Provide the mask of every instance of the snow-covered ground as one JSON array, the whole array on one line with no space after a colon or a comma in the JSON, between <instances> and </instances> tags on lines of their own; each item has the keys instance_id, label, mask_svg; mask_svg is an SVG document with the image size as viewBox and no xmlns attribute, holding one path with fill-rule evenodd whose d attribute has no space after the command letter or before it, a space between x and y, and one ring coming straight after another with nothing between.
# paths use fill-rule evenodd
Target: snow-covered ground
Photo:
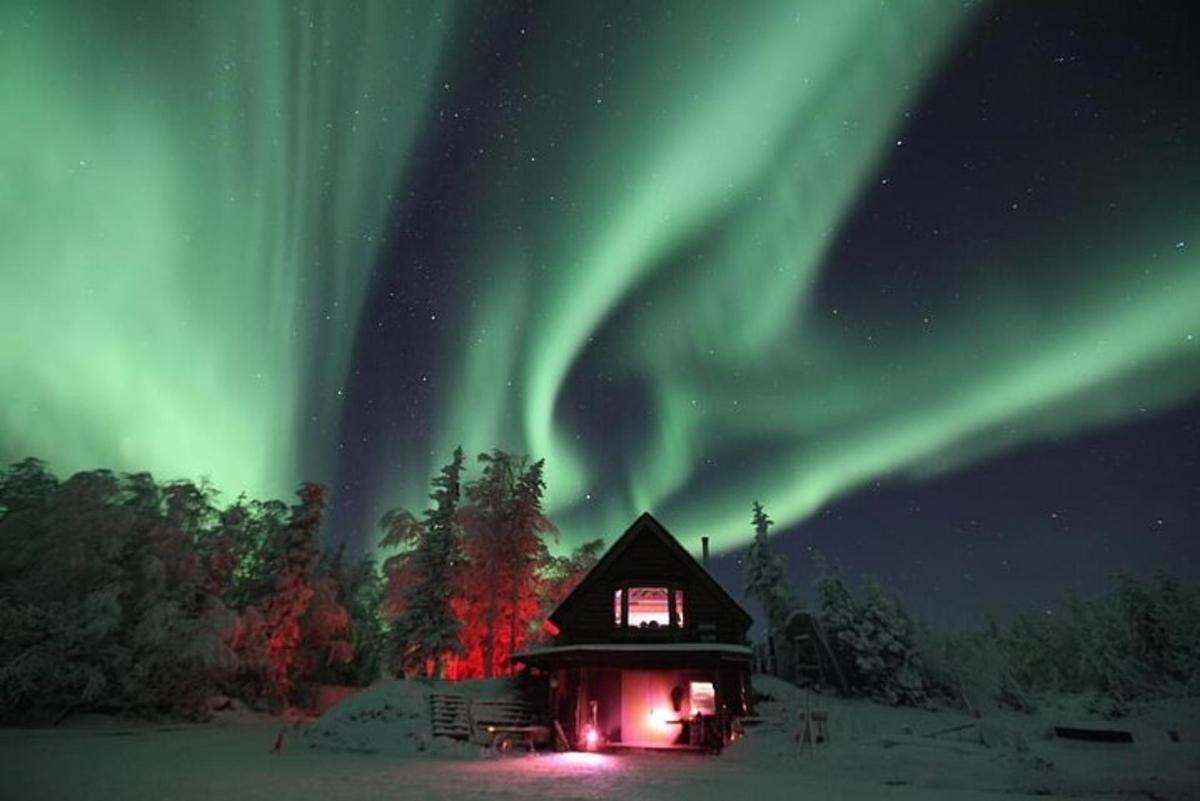
<instances>
[{"instance_id":1,"label":"snow-covered ground","mask_svg":"<svg viewBox=\"0 0 1200 801\"><path fill-rule=\"evenodd\" d=\"M400 682L377 686L331 711L302 736L289 729L282 754L270 753L283 724L276 719L245 714L228 715L211 724L160 726L98 718L71 721L53 730L0 730L0 799L115 799L169 801L224 799L423 799L452 801L482 799L609 799L659 801L760 801L807 798L852 801L880 799L1008 799L1025 796L1076 798L1200 799L1200 704L1195 700L1144 705L1134 717L1106 724L1134 731L1133 745L1072 743L1047 736L1052 724L1100 724L1078 704L1046 709L1037 716L997 711L979 721L957 712L895 709L869 703L814 696L810 703L829 714L830 741L802 754L794 741L796 713L806 703L801 690L761 677L754 684L776 699L760 706L763 723L719 757L675 753L565 754L494 756L474 746L426 740L428 686ZM454 688L487 696L495 688ZM960 726L968 727L932 738L927 734ZM1168 738L1169 729L1178 731L1179 743Z\"/></svg>"}]
</instances>

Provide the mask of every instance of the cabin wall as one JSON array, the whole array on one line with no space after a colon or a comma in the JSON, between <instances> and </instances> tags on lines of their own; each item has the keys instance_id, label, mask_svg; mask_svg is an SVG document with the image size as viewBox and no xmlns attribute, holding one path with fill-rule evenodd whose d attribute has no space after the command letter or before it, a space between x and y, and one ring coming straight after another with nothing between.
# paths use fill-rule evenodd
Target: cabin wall
<instances>
[{"instance_id":1,"label":"cabin wall","mask_svg":"<svg viewBox=\"0 0 1200 801\"><path fill-rule=\"evenodd\" d=\"M695 581L694 576L660 540L651 536L643 536L634 541L609 567L602 579L584 590L563 613L559 622L560 632L555 644L611 642L654 642L709 641L740 644L744 638L740 621L711 589ZM682 588L684 595L684 625L682 629L623 629L614 624L613 595L616 588L630 584L648 586L668 586Z\"/></svg>"}]
</instances>

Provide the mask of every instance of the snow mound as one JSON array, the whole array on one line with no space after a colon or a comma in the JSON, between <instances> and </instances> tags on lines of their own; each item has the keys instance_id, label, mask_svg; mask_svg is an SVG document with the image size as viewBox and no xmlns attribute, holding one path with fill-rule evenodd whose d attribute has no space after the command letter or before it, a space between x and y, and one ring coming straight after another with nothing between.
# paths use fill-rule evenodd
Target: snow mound
<instances>
[{"instance_id":1,"label":"snow mound","mask_svg":"<svg viewBox=\"0 0 1200 801\"><path fill-rule=\"evenodd\" d=\"M336 750L409 756L425 755L463 756L478 753L479 745L448 738L433 736L430 715L430 696L437 693L463 696L470 700L511 697L515 686L508 678L471 681L394 680L378 683L334 706L304 731L303 737L309 746Z\"/></svg>"}]
</instances>

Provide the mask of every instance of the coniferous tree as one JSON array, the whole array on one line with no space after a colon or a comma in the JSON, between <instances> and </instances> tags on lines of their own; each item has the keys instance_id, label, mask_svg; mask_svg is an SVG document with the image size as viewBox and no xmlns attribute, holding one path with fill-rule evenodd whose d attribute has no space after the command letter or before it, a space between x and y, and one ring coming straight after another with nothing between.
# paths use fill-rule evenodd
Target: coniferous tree
<instances>
[{"instance_id":1,"label":"coniferous tree","mask_svg":"<svg viewBox=\"0 0 1200 801\"><path fill-rule=\"evenodd\" d=\"M240 499L234 504L218 512L216 525L204 531L197 537L195 545L196 557L199 561L203 592L225 602L232 588L234 576L238 568L237 555L238 539L244 529L246 510Z\"/></svg>"},{"instance_id":2,"label":"coniferous tree","mask_svg":"<svg viewBox=\"0 0 1200 801\"><path fill-rule=\"evenodd\" d=\"M843 671L850 691L890 704L916 705L925 702L928 694L926 680L929 675L917 646L917 628L897 600L887 597L875 579L865 579L861 603L847 588L839 570L817 555L815 559L818 571L819 620L836 660Z\"/></svg>"},{"instance_id":3,"label":"coniferous tree","mask_svg":"<svg viewBox=\"0 0 1200 801\"><path fill-rule=\"evenodd\" d=\"M0 521L26 509L43 509L59 485L58 479L48 470L45 461L29 457L0 472Z\"/></svg>"},{"instance_id":4,"label":"coniferous tree","mask_svg":"<svg viewBox=\"0 0 1200 801\"><path fill-rule=\"evenodd\" d=\"M466 657L460 668L468 675L492 676L511 667L511 655L528 639L531 624L539 612L541 572L551 559L543 537L557 531L542 511L544 461L530 464L528 458L497 449L478 455L484 467L481 475L466 488L468 503L463 512L466 567L462 574L461 591L457 602L464 624L463 635Z\"/></svg>"},{"instance_id":5,"label":"coniferous tree","mask_svg":"<svg viewBox=\"0 0 1200 801\"><path fill-rule=\"evenodd\" d=\"M544 491L544 460L539 460L528 467L517 481L513 499L513 512L507 549L509 596L509 627L506 661L511 666L511 656L521 648L529 633L528 626L538 609L536 581L541 567L546 564L550 555L543 536L557 533L557 528L545 515L542 508L542 498Z\"/></svg>"},{"instance_id":6,"label":"coniferous tree","mask_svg":"<svg viewBox=\"0 0 1200 801\"><path fill-rule=\"evenodd\" d=\"M598 561L604 549L604 539L598 538L579 545L568 554L561 556L549 556L539 572L538 579L538 613L543 622L579 583ZM531 633L534 638L541 640L553 636L551 627L547 626L539 631Z\"/></svg>"},{"instance_id":7,"label":"coniferous tree","mask_svg":"<svg viewBox=\"0 0 1200 801\"><path fill-rule=\"evenodd\" d=\"M284 532L290 512L286 504L278 500L259 501L240 498L224 512L222 521L233 541L233 556L234 567L226 592L226 602L232 608L243 609L253 605L261 605L275 590L275 578L284 568L285 557L283 545L286 538Z\"/></svg>"},{"instance_id":8,"label":"coniferous tree","mask_svg":"<svg viewBox=\"0 0 1200 801\"><path fill-rule=\"evenodd\" d=\"M0 584L10 591L27 587L27 579L46 559L47 551L52 544L47 532L50 502L60 486L57 477L48 470L46 464L38 459L28 458L0 472Z\"/></svg>"},{"instance_id":9,"label":"coniferous tree","mask_svg":"<svg viewBox=\"0 0 1200 801\"><path fill-rule=\"evenodd\" d=\"M147 473L129 477L126 489L129 502L148 525L135 525L136 539L132 542L122 593L129 626L125 639L130 655L129 668L119 671L128 710L157 715L172 710L196 717L207 716L206 704L220 677L237 663L229 643L236 617L216 596L207 591L201 560L197 557L196 542L204 540L218 518L213 501L215 493L209 485L177 480L159 488Z\"/></svg>"},{"instance_id":10,"label":"coniferous tree","mask_svg":"<svg viewBox=\"0 0 1200 801\"><path fill-rule=\"evenodd\" d=\"M759 602L767 619L768 628L772 631L781 630L787 622L787 618L796 607L796 603L787 581L785 564L783 558L772 553L768 540L768 530L774 522L766 513L762 505L756 500L753 505L753 516L752 521L755 531L747 562L746 585L746 594Z\"/></svg>"},{"instance_id":11,"label":"coniferous tree","mask_svg":"<svg viewBox=\"0 0 1200 801\"><path fill-rule=\"evenodd\" d=\"M467 489L468 507L464 510L466 558L468 563L463 590L462 604L465 619L477 621L467 633L467 648L473 663L477 655L483 677L494 677L501 656L498 652L501 627L510 588L509 574L513 564L510 548L514 530L515 486L523 468L523 460L498 448L489 452L479 454L478 459L484 466L482 473Z\"/></svg>"},{"instance_id":12,"label":"coniferous tree","mask_svg":"<svg viewBox=\"0 0 1200 801\"><path fill-rule=\"evenodd\" d=\"M434 490L429 497L435 502L425 513L423 521L419 523L406 510L395 510L384 517L384 525L387 530L383 542L384 547L407 545L412 549L392 563L392 570L406 572L409 577L402 590L402 609L393 624L393 667L405 671L423 672L432 677L441 677L447 655L462 653L459 622L452 605L454 579L462 561L460 529L458 515L464 457L460 446L454 452L453 459L433 481Z\"/></svg>"},{"instance_id":13,"label":"coniferous tree","mask_svg":"<svg viewBox=\"0 0 1200 801\"><path fill-rule=\"evenodd\" d=\"M542 577L543 614L549 614L571 592L598 561L604 550L604 539L598 538L579 545L568 555L550 558L545 566Z\"/></svg>"},{"instance_id":14,"label":"coniferous tree","mask_svg":"<svg viewBox=\"0 0 1200 801\"><path fill-rule=\"evenodd\" d=\"M329 572L339 589L339 603L346 611L349 621L349 642L351 658L343 664L329 666L334 683L367 686L380 676L387 636L387 621L385 615L385 585L375 559L369 556L348 564L338 559L329 567Z\"/></svg>"},{"instance_id":15,"label":"coniferous tree","mask_svg":"<svg viewBox=\"0 0 1200 801\"><path fill-rule=\"evenodd\" d=\"M314 571L319 553L317 538L327 490L320 484L304 483L298 492L300 503L293 508L290 520L281 534L282 571L276 576L275 590L263 608L267 640L266 659L273 691L282 701L293 688L300 664L299 653L303 635L302 621L308 611L314 596Z\"/></svg>"},{"instance_id":16,"label":"coniferous tree","mask_svg":"<svg viewBox=\"0 0 1200 801\"><path fill-rule=\"evenodd\" d=\"M161 485L149 473L117 474L103 469L78 473L61 483L34 459L0 471L0 636L0 720L36 722L54 720L75 710L205 717L218 687L250 703L268 696L282 701L290 684L347 655L349 644L338 630L345 616L334 576L315 568L323 489L312 485L302 488L301 503L291 510L279 501L239 501L223 510L215 506L216 491L204 482L175 481Z\"/></svg>"}]
</instances>

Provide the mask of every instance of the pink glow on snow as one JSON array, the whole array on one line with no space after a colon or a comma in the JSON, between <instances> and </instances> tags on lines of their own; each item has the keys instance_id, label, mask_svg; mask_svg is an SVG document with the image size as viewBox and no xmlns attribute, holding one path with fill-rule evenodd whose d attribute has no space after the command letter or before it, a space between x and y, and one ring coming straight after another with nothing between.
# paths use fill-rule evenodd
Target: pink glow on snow
<instances>
[{"instance_id":1,"label":"pink glow on snow","mask_svg":"<svg viewBox=\"0 0 1200 801\"><path fill-rule=\"evenodd\" d=\"M593 769L615 769L619 767L615 758L609 755L591 752L565 752L548 757L556 764Z\"/></svg>"}]
</instances>

